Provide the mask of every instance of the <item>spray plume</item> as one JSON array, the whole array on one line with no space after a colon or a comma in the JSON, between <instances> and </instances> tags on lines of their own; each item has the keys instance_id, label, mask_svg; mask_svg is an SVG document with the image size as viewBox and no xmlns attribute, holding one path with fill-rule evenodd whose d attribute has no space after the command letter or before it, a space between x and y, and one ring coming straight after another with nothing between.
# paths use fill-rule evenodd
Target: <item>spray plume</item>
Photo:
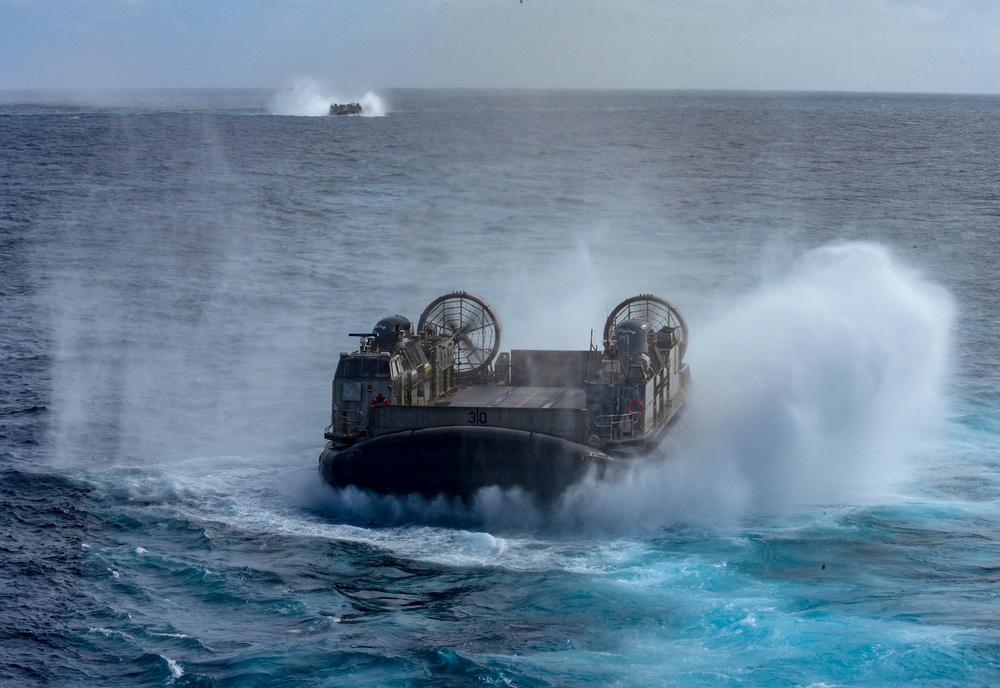
<instances>
[{"instance_id":1,"label":"spray plume","mask_svg":"<svg viewBox=\"0 0 1000 688\"><path fill-rule=\"evenodd\" d=\"M789 275L741 301L712 325L693 335L689 357L696 385L684 424L661 460L643 462L611 485L586 484L567 497L563 517L573 520L598 512L605 523L661 525L675 520L736 517L819 503L855 503L885 498L894 485L906 477L914 456L928 447L944 414L943 388L948 367L950 334L954 309L948 293L897 262L886 248L872 244L854 243L823 248L805 255Z\"/></svg>"},{"instance_id":2,"label":"spray plume","mask_svg":"<svg viewBox=\"0 0 1000 688\"><path fill-rule=\"evenodd\" d=\"M362 105L362 116L381 117L386 114L386 108L381 98L372 92L368 92L362 98L342 98L325 88L313 78L303 77L275 93L270 100L268 107L270 114L292 116L328 116L331 103L358 102Z\"/></svg>"}]
</instances>

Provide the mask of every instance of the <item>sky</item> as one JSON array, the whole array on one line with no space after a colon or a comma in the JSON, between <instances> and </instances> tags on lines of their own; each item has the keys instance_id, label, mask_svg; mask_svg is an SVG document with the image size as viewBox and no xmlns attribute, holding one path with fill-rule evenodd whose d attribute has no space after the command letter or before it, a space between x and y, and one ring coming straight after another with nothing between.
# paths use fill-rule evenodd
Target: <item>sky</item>
<instances>
[{"instance_id":1,"label":"sky","mask_svg":"<svg viewBox=\"0 0 1000 688\"><path fill-rule=\"evenodd\" d=\"M1000 0L0 0L0 89L277 88L303 78L313 78L347 92L392 88L507 88L690 89L971 93L1000 93Z\"/></svg>"}]
</instances>

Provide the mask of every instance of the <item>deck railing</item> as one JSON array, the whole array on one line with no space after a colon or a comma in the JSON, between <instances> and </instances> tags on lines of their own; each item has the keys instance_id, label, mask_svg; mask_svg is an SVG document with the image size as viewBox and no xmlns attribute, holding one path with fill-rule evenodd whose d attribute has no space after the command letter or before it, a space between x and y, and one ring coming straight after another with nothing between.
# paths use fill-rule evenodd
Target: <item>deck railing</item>
<instances>
[{"instance_id":1,"label":"deck railing","mask_svg":"<svg viewBox=\"0 0 1000 688\"><path fill-rule=\"evenodd\" d=\"M326 431L327 435L349 436L357 433L361 430L363 422L365 418L365 414L359 410L334 408L332 415L332 422Z\"/></svg>"},{"instance_id":2,"label":"deck railing","mask_svg":"<svg viewBox=\"0 0 1000 688\"><path fill-rule=\"evenodd\" d=\"M619 440L633 438L641 435L641 428L639 424L639 414L637 410L629 413L603 415L595 417L594 424L598 429L598 436L602 439Z\"/></svg>"}]
</instances>

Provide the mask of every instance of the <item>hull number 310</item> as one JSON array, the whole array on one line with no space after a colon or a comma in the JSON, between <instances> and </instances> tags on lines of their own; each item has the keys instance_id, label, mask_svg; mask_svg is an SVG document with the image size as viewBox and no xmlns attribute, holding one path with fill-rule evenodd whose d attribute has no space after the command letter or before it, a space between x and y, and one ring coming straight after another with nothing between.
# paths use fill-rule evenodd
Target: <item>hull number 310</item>
<instances>
[{"instance_id":1,"label":"hull number 310","mask_svg":"<svg viewBox=\"0 0 1000 688\"><path fill-rule=\"evenodd\" d=\"M468 423L476 425L484 425L488 423L488 416L486 410L476 409L468 411Z\"/></svg>"}]
</instances>

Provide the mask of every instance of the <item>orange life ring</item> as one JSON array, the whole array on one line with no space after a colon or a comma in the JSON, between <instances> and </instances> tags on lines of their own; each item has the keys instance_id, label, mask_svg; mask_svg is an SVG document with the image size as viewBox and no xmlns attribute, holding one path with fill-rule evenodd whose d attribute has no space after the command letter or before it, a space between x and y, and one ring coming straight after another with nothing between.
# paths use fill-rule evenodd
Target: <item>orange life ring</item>
<instances>
[{"instance_id":1,"label":"orange life ring","mask_svg":"<svg viewBox=\"0 0 1000 688\"><path fill-rule=\"evenodd\" d=\"M638 413L636 422L641 430L644 421L645 405L641 398L636 397L630 400L626 404L626 413L631 414L636 411Z\"/></svg>"},{"instance_id":2,"label":"orange life ring","mask_svg":"<svg viewBox=\"0 0 1000 688\"><path fill-rule=\"evenodd\" d=\"M372 408L380 404L380 403L385 406L389 406L390 402L388 398L381 394L376 397L372 398L370 405Z\"/></svg>"}]
</instances>

